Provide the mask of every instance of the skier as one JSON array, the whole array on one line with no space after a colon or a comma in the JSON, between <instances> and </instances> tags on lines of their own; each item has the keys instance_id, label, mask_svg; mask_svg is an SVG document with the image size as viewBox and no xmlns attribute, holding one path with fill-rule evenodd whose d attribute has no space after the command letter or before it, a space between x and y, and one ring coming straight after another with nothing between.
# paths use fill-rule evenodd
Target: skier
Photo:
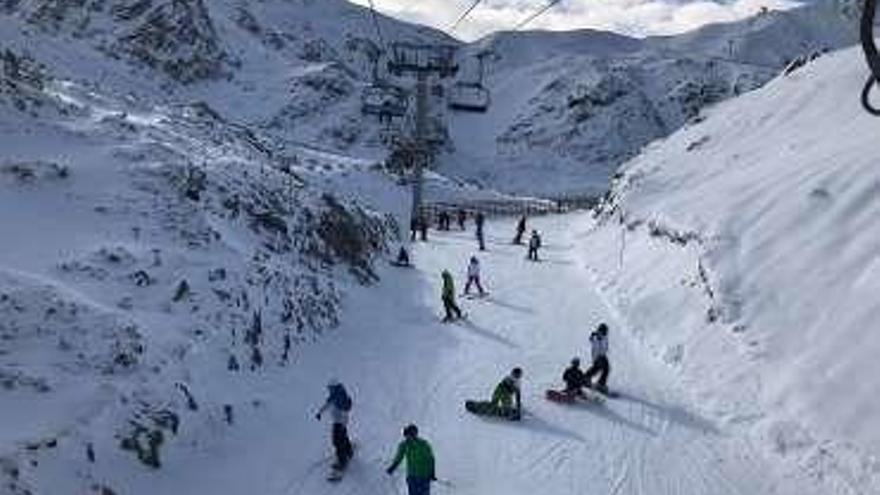
<instances>
[{"instance_id":1,"label":"skier","mask_svg":"<svg viewBox=\"0 0 880 495\"><path fill-rule=\"evenodd\" d=\"M438 230L445 231L450 230L451 218L449 213L445 210L438 213Z\"/></svg>"},{"instance_id":2,"label":"skier","mask_svg":"<svg viewBox=\"0 0 880 495\"><path fill-rule=\"evenodd\" d=\"M588 387L593 388L592 380L595 375L600 374L595 389L608 396L607 380L610 370L610 364L607 356L609 344L608 341L608 326L604 323L600 323L595 331L590 335L591 353L593 361L592 365L587 371L584 376L584 384Z\"/></svg>"},{"instance_id":3,"label":"skier","mask_svg":"<svg viewBox=\"0 0 880 495\"><path fill-rule=\"evenodd\" d=\"M459 228L462 231L466 230L466 224L467 214L465 210L461 208L460 208L457 213L457 220Z\"/></svg>"},{"instance_id":4,"label":"skier","mask_svg":"<svg viewBox=\"0 0 880 495\"><path fill-rule=\"evenodd\" d=\"M395 266L406 267L410 267L410 258L408 253L404 246L401 246L396 259L394 263Z\"/></svg>"},{"instance_id":5,"label":"skier","mask_svg":"<svg viewBox=\"0 0 880 495\"><path fill-rule=\"evenodd\" d=\"M516 230L516 234L514 238L513 243L518 245L522 243L522 238L526 230L526 215L522 215L517 225Z\"/></svg>"},{"instance_id":6,"label":"skier","mask_svg":"<svg viewBox=\"0 0 880 495\"><path fill-rule=\"evenodd\" d=\"M538 251L541 246L541 239L537 231L533 229L529 242L527 259L534 261L539 261L538 256Z\"/></svg>"},{"instance_id":7,"label":"skier","mask_svg":"<svg viewBox=\"0 0 880 495\"><path fill-rule=\"evenodd\" d=\"M323 413L329 409L332 423L331 436L332 442L336 455L336 461L332 466L333 470L339 472L343 471L353 455L353 448L347 432L349 413L352 407L352 400L343 385L337 379L331 379L327 384L328 396L325 402L316 415L316 419L320 421Z\"/></svg>"},{"instance_id":8,"label":"skier","mask_svg":"<svg viewBox=\"0 0 880 495\"><path fill-rule=\"evenodd\" d=\"M422 241L427 241L428 220L424 214L421 214L419 222L419 228Z\"/></svg>"},{"instance_id":9,"label":"skier","mask_svg":"<svg viewBox=\"0 0 880 495\"><path fill-rule=\"evenodd\" d=\"M563 372L563 380L565 383L565 394L572 398L579 397L586 397L583 388L586 383L585 375L580 368L580 358L576 357L572 359L569 367Z\"/></svg>"},{"instance_id":10,"label":"skier","mask_svg":"<svg viewBox=\"0 0 880 495\"><path fill-rule=\"evenodd\" d=\"M480 263L476 256L472 256L467 269L467 275L468 279L465 287L464 294L469 295L471 285L475 284L479 292L480 296L484 296L486 294L481 284L480 275Z\"/></svg>"},{"instance_id":11,"label":"skier","mask_svg":"<svg viewBox=\"0 0 880 495\"><path fill-rule=\"evenodd\" d=\"M411 218L410 226L411 236L411 241L416 241L418 231L420 227L419 219L416 215Z\"/></svg>"},{"instance_id":12,"label":"skier","mask_svg":"<svg viewBox=\"0 0 880 495\"><path fill-rule=\"evenodd\" d=\"M521 402L520 381L523 373L521 368L515 367L496 387L492 396L492 404L494 408L499 415L510 415L511 419L520 420L522 411Z\"/></svg>"},{"instance_id":13,"label":"skier","mask_svg":"<svg viewBox=\"0 0 880 495\"><path fill-rule=\"evenodd\" d=\"M451 274L448 270L444 270L441 275L443 284L442 289L442 299L446 315L443 320L443 322L449 322L463 317L462 312L455 302L455 291L453 278Z\"/></svg>"},{"instance_id":14,"label":"skier","mask_svg":"<svg viewBox=\"0 0 880 495\"><path fill-rule=\"evenodd\" d=\"M418 429L416 425L410 424L404 428L403 433L404 439L398 446L396 454L392 463L386 470L387 474L392 475L400 463L405 459L406 461L407 477L406 477L409 495L430 495L430 485L432 481L436 481L434 456L430 444L418 436Z\"/></svg>"},{"instance_id":15,"label":"skier","mask_svg":"<svg viewBox=\"0 0 880 495\"><path fill-rule=\"evenodd\" d=\"M476 231L476 237L478 241L480 251L485 251L484 232L484 226L485 218L482 212L478 212L475 217Z\"/></svg>"}]
</instances>

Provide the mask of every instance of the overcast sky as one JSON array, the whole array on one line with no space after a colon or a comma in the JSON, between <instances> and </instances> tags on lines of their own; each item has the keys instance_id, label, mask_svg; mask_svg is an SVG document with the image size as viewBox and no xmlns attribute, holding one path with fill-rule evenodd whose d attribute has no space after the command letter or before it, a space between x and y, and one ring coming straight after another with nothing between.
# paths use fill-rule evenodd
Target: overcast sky
<instances>
[{"instance_id":1,"label":"overcast sky","mask_svg":"<svg viewBox=\"0 0 880 495\"><path fill-rule=\"evenodd\" d=\"M561 30L588 28L607 30L638 36L680 33L708 23L737 20L757 13L763 5L774 10L796 6L795 0L731 0L724 2L705 0L561 0L558 4L531 24L530 28ZM452 34L461 39L472 40L494 31L510 29L548 3L550 0L483 0ZM475 0L373 0L379 11L391 16L433 26L447 31L455 21ZM368 6L369 0L351 0Z\"/></svg>"}]
</instances>

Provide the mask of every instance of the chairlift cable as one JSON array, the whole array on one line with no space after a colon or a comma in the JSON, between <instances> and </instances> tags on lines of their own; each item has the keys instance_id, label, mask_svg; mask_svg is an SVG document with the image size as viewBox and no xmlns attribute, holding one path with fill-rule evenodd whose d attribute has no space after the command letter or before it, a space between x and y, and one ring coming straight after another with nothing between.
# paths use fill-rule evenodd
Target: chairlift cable
<instances>
[{"instance_id":1,"label":"chairlift cable","mask_svg":"<svg viewBox=\"0 0 880 495\"><path fill-rule=\"evenodd\" d=\"M453 24L450 29L450 31L454 31L465 18L484 0L474 0L472 4L463 12Z\"/></svg>"},{"instance_id":2,"label":"chairlift cable","mask_svg":"<svg viewBox=\"0 0 880 495\"><path fill-rule=\"evenodd\" d=\"M875 116L880 116L880 108L873 105L870 101L870 95L872 88L876 85L880 85L880 55L874 39L874 22L877 0L865 0L860 25L860 39L867 63L870 69L871 73L861 93L861 102L866 111Z\"/></svg>"},{"instance_id":3,"label":"chairlift cable","mask_svg":"<svg viewBox=\"0 0 880 495\"><path fill-rule=\"evenodd\" d=\"M378 39L383 51L388 50L380 27L378 15L377 10L375 7L374 0L369 0L369 4L371 13L372 20L377 34Z\"/></svg>"},{"instance_id":4,"label":"chairlift cable","mask_svg":"<svg viewBox=\"0 0 880 495\"><path fill-rule=\"evenodd\" d=\"M557 4L561 2L561 0L550 0L550 2L539 10L522 21L513 28L514 31L518 31L536 19L544 14Z\"/></svg>"}]
</instances>

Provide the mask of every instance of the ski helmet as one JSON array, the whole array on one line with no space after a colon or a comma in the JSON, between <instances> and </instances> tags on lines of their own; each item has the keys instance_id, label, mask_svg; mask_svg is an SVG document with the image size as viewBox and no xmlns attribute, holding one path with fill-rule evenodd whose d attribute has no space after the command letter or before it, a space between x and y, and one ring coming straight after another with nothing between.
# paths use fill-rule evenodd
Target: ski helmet
<instances>
[{"instance_id":1,"label":"ski helmet","mask_svg":"<svg viewBox=\"0 0 880 495\"><path fill-rule=\"evenodd\" d=\"M571 365L576 367L580 365L580 361L579 357L573 357L571 361Z\"/></svg>"},{"instance_id":2,"label":"ski helmet","mask_svg":"<svg viewBox=\"0 0 880 495\"><path fill-rule=\"evenodd\" d=\"M518 378L522 376L523 372L521 368L517 367L515 367L512 371L512 376L515 376L513 377Z\"/></svg>"},{"instance_id":3,"label":"ski helmet","mask_svg":"<svg viewBox=\"0 0 880 495\"><path fill-rule=\"evenodd\" d=\"M604 323L600 323L597 328L598 333L599 333L604 336L608 334L608 326Z\"/></svg>"},{"instance_id":4,"label":"ski helmet","mask_svg":"<svg viewBox=\"0 0 880 495\"><path fill-rule=\"evenodd\" d=\"M340 381L336 378L330 378L328 381L327 386L328 388L332 388L341 385Z\"/></svg>"},{"instance_id":5,"label":"ski helmet","mask_svg":"<svg viewBox=\"0 0 880 495\"><path fill-rule=\"evenodd\" d=\"M414 424L408 424L403 430L403 435L408 438L413 438L417 436L418 436L418 429L416 425Z\"/></svg>"}]
</instances>

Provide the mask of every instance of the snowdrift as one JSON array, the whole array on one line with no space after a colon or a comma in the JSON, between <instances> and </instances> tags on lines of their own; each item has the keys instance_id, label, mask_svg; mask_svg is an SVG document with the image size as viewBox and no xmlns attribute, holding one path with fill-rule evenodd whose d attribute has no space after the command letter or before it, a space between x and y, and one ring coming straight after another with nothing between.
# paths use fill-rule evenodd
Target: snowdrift
<instances>
[{"instance_id":1,"label":"snowdrift","mask_svg":"<svg viewBox=\"0 0 880 495\"><path fill-rule=\"evenodd\" d=\"M624 167L601 213L601 222L584 252L604 288L630 320L633 331L682 374L708 412L752 430L769 449L830 484L833 493L861 493L879 473L875 457L880 450L880 433L875 420L880 414L880 383L877 379L879 344L876 323L880 317L880 169L875 158L880 122L864 113L857 98L866 73L859 51L849 50L825 56L757 91L713 108L703 120L652 146Z\"/></svg>"}]
</instances>

